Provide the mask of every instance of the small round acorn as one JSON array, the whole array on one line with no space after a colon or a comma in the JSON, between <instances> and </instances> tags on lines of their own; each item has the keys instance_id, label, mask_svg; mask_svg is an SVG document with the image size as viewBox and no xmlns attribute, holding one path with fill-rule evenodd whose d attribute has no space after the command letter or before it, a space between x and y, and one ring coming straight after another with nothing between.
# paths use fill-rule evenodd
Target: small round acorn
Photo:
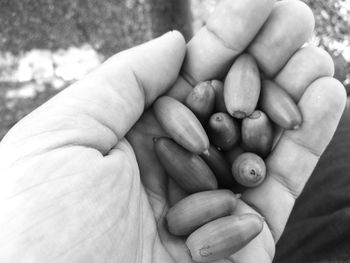
<instances>
[{"instance_id":1,"label":"small round acorn","mask_svg":"<svg viewBox=\"0 0 350 263\"><path fill-rule=\"evenodd\" d=\"M232 166L232 170L233 176L237 182L244 186L249 187L255 187L261 184L264 180L266 176L266 166L262 158L256 154L247 152L240 155L234 162Z\"/></svg>"}]
</instances>

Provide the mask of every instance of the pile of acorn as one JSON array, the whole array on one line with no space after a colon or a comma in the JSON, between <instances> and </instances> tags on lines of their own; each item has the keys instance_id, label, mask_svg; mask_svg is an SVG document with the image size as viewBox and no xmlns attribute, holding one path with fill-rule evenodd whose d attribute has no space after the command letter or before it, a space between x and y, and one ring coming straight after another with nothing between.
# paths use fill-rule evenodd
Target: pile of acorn
<instances>
[{"instance_id":1,"label":"pile of acorn","mask_svg":"<svg viewBox=\"0 0 350 263\"><path fill-rule=\"evenodd\" d=\"M261 184L266 176L266 168L264 160L272 150L278 134L282 129L298 129L303 121L301 113L291 96L271 80L262 80L257 64L252 56L248 54L243 54L237 58L227 74L224 83L216 80L202 82L195 86L183 103L173 98L166 96L161 97L154 103L153 108L155 115L161 126L167 133L169 137L154 138L154 147L156 155L167 174L182 188L190 195L170 208L167 217L167 223L170 232L175 235L190 235L186 242L193 259L200 262L215 260L229 255L230 249L234 244L234 240L224 241L231 236L225 237L226 228L244 228L244 226L236 226L234 218L229 216L233 211L239 197L233 193L241 192L247 187L255 187ZM261 230L261 220L256 216L248 228L247 240L254 238ZM214 247L206 244L220 239ZM219 187L231 190L214 190ZM229 217L225 222L225 216Z\"/></svg>"}]
</instances>

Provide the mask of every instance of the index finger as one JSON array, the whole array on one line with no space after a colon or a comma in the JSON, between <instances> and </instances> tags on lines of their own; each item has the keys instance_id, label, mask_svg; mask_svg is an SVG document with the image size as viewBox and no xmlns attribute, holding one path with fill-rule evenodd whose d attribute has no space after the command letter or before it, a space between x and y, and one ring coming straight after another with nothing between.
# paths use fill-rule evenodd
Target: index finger
<instances>
[{"instance_id":1,"label":"index finger","mask_svg":"<svg viewBox=\"0 0 350 263\"><path fill-rule=\"evenodd\" d=\"M247 47L256 35L267 19L272 10L275 0L247 0L243 1L221 0L213 13L209 18L205 26L200 29L187 45L187 51L184 63L182 69L182 77L180 76L169 94L181 100L195 84L201 81L213 79L219 79L225 76L234 59Z\"/></svg>"}]
</instances>

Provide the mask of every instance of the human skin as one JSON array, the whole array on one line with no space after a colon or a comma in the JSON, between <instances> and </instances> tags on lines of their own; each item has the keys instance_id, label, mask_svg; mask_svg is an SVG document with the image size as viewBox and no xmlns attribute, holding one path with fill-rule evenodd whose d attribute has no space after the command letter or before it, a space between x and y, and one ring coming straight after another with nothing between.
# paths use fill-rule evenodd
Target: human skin
<instances>
[{"instance_id":1,"label":"human skin","mask_svg":"<svg viewBox=\"0 0 350 263\"><path fill-rule=\"evenodd\" d=\"M310 11L298 1L282 1L275 5L274 0L252 1L224 1L206 26L186 45L182 36L177 32L171 32L157 39L115 55L88 76L65 90L24 118L5 136L0 146L0 263L37 262L192 262L184 243L184 239L172 235L167 231L164 220L169 204L169 196L182 196L181 192L173 183L168 188L168 179L153 151L153 137L164 135L154 117L150 107L157 97L165 93L182 100L195 82L225 76L230 64L247 47L271 77L286 85L282 88L288 89L294 85L287 85L294 80L289 61L295 65L297 61L320 70L306 70L299 73L309 75L301 78L297 91L291 91L299 100L299 107L303 116L303 123L299 130L287 131L283 133L274 149L267 159L267 178L261 186L245 191L234 214L257 213L264 217L266 222L262 232L252 242L229 258L219 261L244 263L257 262L271 262L275 252L275 245L282 233L295 201L300 194L319 158L333 135L345 106L346 95L343 86L331 77L333 73L333 64L324 54L317 59L307 62L300 57L308 55L308 51L294 53L301 47L302 38L309 36L314 23ZM273 60L265 53L275 46L277 51ZM282 23L286 17L300 21L301 27L296 23ZM188 80L178 76L184 60L186 49L187 53L181 74ZM313 52L313 57L322 52ZM259 30L265 22L263 30ZM280 41L289 37L288 41ZM293 54L299 58L293 59Z\"/></svg>"}]
</instances>

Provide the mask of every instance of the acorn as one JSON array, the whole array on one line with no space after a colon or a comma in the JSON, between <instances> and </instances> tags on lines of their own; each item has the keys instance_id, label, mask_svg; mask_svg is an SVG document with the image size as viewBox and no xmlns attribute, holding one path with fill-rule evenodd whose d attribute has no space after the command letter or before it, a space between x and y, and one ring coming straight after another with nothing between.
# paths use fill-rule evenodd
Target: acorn
<instances>
[{"instance_id":1,"label":"acorn","mask_svg":"<svg viewBox=\"0 0 350 263\"><path fill-rule=\"evenodd\" d=\"M178 236L187 235L208 222L224 216L230 215L234 210L237 204L237 198L240 198L229 190L213 190L211 191L206 191L193 194L185 198L180 201L168 211L166 218L169 231L173 234Z\"/></svg>"},{"instance_id":2,"label":"acorn","mask_svg":"<svg viewBox=\"0 0 350 263\"><path fill-rule=\"evenodd\" d=\"M249 116L243 119L241 129L243 147L246 151L255 153L262 157L266 157L270 152L272 147L274 136L272 123L271 122L265 113L259 110L256 110Z\"/></svg>"},{"instance_id":3,"label":"acorn","mask_svg":"<svg viewBox=\"0 0 350 263\"><path fill-rule=\"evenodd\" d=\"M294 130L298 129L301 125L302 121L302 115L299 109L293 100L286 91L273 82L269 80L264 80L260 99L261 109L268 115L270 119L282 128L290 130Z\"/></svg>"},{"instance_id":4,"label":"acorn","mask_svg":"<svg viewBox=\"0 0 350 263\"><path fill-rule=\"evenodd\" d=\"M214 108L215 112L227 112L227 111L224 98L224 83L218 80L212 80L211 83L215 93L215 106Z\"/></svg>"},{"instance_id":5,"label":"acorn","mask_svg":"<svg viewBox=\"0 0 350 263\"><path fill-rule=\"evenodd\" d=\"M190 252L191 258L196 262L210 262L221 259L226 258L230 256L245 246L261 232L263 228L264 219L257 215L253 214L245 214L241 215L233 215L217 219L206 224L195 231L186 239L186 244Z\"/></svg>"},{"instance_id":6,"label":"acorn","mask_svg":"<svg viewBox=\"0 0 350 263\"><path fill-rule=\"evenodd\" d=\"M208 120L214 109L215 99L215 93L210 81L206 81L198 84L194 87L188 95L185 100L185 104L195 115L199 119L202 124L205 124Z\"/></svg>"},{"instance_id":7,"label":"acorn","mask_svg":"<svg viewBox=\"0 0 350 263\"><path fill-rule=\"evenodd\" d=\"M246 53L239 56L234 63L230 69L226 77L224 84L224 96L226 108L230 115L238 119L242 119L252 114L256 107L258 102L261 87L259 70L256 62L252 55Z\"/></svg>"},{"instance_id":8,"label":"acorn","mask_svg":"<svg viewBox=\"0 0 350 263\"><path fill-rule=\"evenodd\" d=\"M223 150L228 150L232 148L236 145L240 138L240 128L238 122L226 113L220 112L221 113L216 113L211 116L208 123L207 128L208 133L211 141L215 146Z\"/></svg>"},{"instance_id":9,"label":"acorn","mask_svg":"<svg viewBox=\"0 0 350 263\"><path fill-rule=\"evenodd\" d=\"M231 168L234 161L235 161L237 157L243 153L244 153L244 151L242 147L238 145L237 145L230 150L223 152L226 162L227 161L229 164Z\"/></svg>"},{"instance_id":10,"label":"acorn","mask_svg":"<svg viewBox=\"0 0 350 263\"><path fill-rule=\"evenodd\" d=\"M217 181L214 174L205 162L197 155L188 151L170 139L165 137L158 138L154 138L154 150L162 166L169 176L171 176L179 186L189 193L193 193L201 191L217 189Z\"/></svg>"},{"instance_id":11,"label":"acorn","mask_svg":"<svg viewBox=\"0 0 350 263\"><path fill-rule=\"evenodd\" d=\"M209 140L205 131L199 120L196 117L193 112L180 102L168 96L164 96L157 99L153 106L154 113L162 128L179 144L189 151L193 153L208 153L209 144Z\"/></svg>"},{"instance_id":12,"label":"acorn","mask_svg":"<svg viewBox=\"0 0 350 263\"><path fill-rule=\"evenodd\" d=\"M264 162L262 158L257 155L258 154L252 153L247 152L240 155L234 162L232 166L232 173L236 181L240 184L247 187L255 187L261 184L264 180L266 176L266 167Z\"/></svg>"},{"instance_id":13,"label":"acorn","mask_svg":"<svg viewBox=\"0 0 350 263\"><path fill-rule=\"evenodd\" d=\"M217 179L218 183L220 187L229 188L234 184L234 180L231 173L231 166L225 159L222 153L218 150L212 145L209 148L209 155L206 155L202 154L201 156L202 158L214 173Z\"/></svg>"}]
</instances>

